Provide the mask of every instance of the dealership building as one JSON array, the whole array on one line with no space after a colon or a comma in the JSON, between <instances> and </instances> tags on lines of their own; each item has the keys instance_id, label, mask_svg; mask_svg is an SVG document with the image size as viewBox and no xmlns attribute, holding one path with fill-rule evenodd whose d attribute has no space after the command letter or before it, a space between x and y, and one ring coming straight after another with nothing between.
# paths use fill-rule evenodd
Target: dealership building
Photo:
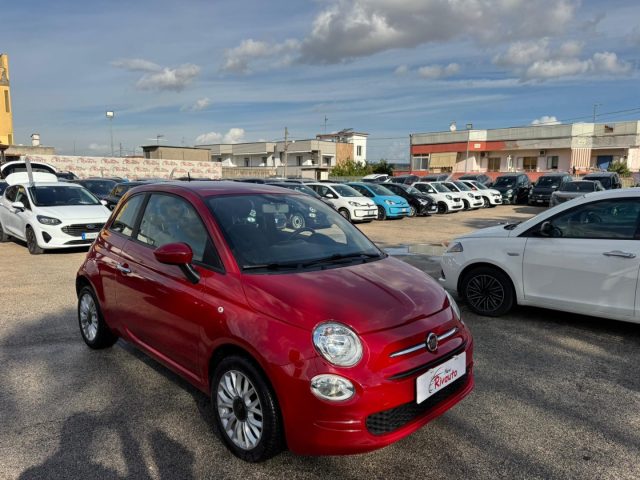
<instances>
[{"instance_id":1,"label":"dealership building","mask_svg":"<svg viewBox=\"0 0 640 480\"><path fill-rule=\"evenodd\" d=\"M473 129L469 130L410 134L411 173L418 174L429 172L498 172L521 171L532 172L561 171L572 171L574 167L579 172L606 170L612 162L623 161L633 171L640 171L640 121L614 123L585 123L546 125L484 130Z\"/></svg>"}]
</instances>

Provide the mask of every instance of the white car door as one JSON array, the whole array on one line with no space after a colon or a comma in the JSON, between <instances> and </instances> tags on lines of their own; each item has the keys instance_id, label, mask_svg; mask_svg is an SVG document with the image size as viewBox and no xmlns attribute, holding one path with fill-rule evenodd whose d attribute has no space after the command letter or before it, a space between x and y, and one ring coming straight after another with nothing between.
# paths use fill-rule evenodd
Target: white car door
<instances>
[{"instance_id":1,"label":"white car door","mask_svg":"<svg viewBox=\"0 0 640 480\"><path fill-rule=\"evenodd\" d=\"M527 238L523 263L523 275L524 297L526 303L593 315L622 319L629 319L634 317L638 276L640 265L640 197L630 198L619 198L590 202L562 212L537 225L524 234Z\"/></svg>"},{"instance_id":2,"label":"white car door","mask_svg":"<svg viewBox=\"0 0 640 480\"><path fill-rule=\"evenodd\" d=\"M24 191L24 188L16 185L7 188L5 195L2 200L2 206L0 214L2 217L2 223L5 230L8 234L22 238L24 237L24 234L18 229L22 223L21 217L22 213L12 207L12 204L18 200L18 192L21 187Z\"/></svg>"}]
</instances>

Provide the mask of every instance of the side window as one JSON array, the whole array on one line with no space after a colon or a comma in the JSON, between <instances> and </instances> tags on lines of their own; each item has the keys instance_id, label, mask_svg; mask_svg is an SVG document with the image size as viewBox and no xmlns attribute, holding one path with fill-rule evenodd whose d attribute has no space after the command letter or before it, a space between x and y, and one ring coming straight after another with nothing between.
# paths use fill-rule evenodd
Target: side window
<instances>
[{"instance_id":1,"label":"side window","mask_svg":"<svg viewBox=\"0 0 640 480\"><path fill-rule=\"evenodd\" d=\"M161 194L152 194L144 212L136 238L140 242L156 247L170 243L180 242L188 244L192 249L194 262L203 263L221 270L222 266L204 225L195 209L185 200L176 196Z\"/></svg>"},{"instance_id":2,"label":"side window","mask_svg":"<svg viewBox=\"0 0 640 480\"><path fill-rule=\"evenodd\" d=\"M616 199L596 202L580 206L562 213L550 220L554 228L552 236L566 238L603 239L633 240L638 238L637 233L640 214L640 199Z\"/></svg>"},{"instance_id":3,"label":"side window","mask_svg":"<svg viewBox=\"0 0 640 480\"><path fill-rule=\"evenodd\" d=\"M12 187L8 187L5 193L5 196L8 201L13 203L13 202L17 201L15 200L18 188L17 186L10 186Z\"/></svg>"},{"instance_id":4,"label":"side window","mask_svg":"<svg viewBox=\"0 0 640 480\"><path fill-rule=\"evenodd\" d=\"M20 186L18 189L16 196L16 200L14 201L21 202L22 202L27 210L31 210L30 202L24 187Z\"/></svg>"},{"instance_id":5,"label":"side window","mask_svg":"<svg viewBox=\"0 0 640 480\"><path fill-rule=\"evenodd\" d=\"M111 225L110 230L120 233L128 237L132 235L136 219L144 198L143 193L130 198L123 206L120 210L117 216Z\"/></svg>"}]
</instances>

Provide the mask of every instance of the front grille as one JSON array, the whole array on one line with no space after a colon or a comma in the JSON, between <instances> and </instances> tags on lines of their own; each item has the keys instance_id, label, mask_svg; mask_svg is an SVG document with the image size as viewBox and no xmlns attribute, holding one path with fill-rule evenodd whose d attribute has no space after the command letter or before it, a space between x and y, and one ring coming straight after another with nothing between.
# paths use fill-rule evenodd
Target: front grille
<instances>
[{"instance_id":1,"label":"front grille","mask_svg":"<svg viewBox=\"0 0 640 480\"><path fill-rule=\"evenodd\" d=\"M105 224L102 223L95 223L91 224L78 224L70 225L62 227L62 231L70 236L81 237L82 233L86 233L99 232Z\"/></svg>"},{"instance_id":2,"label":"front grille","mask_svg":"<svg viewBox=\"0 0 640 480\"><path fill-rule=\"evenodd\" d=\"M394 408L368 416L366 420L367 429L374 435L384 435L398 429L434 408L448 397L453 395L465 386L468 372L453 383L433 395L420 404L415 402L410 402Z\"/></svg>"}]
</instances>

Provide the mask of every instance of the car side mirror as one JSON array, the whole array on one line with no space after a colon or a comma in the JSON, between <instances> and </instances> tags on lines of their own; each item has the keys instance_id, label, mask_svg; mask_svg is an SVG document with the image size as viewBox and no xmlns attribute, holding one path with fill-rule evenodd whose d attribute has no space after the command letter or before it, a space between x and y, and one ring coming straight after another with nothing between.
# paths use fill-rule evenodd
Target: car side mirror
<instances>
[{"instance_id":1,"label":"car side mirror","mask_svg":"<svg viewBox=\"0 0 640 480\"><path fill-rule=\"evenodd\" d=\"M15 210L21 211L21 212L25 210L25 206L23 202L19 201L18 201L11 203L12 208Z\"/></svg>"},{"instance_id":2,"label":"car side mirror","mask_svg":"<svg viewBox=\"0 0 640 480\"><path fill-rule=\"evenodd\" d=\"M337 197L332 193L329 192L325 194L324 197L327 198L331 199L335 199Z\"/></svg>"},{"instance_id":3,"label":"car side mirror","mask_svg":"<svg viewBox=\"0 0 640 480\"><path fill-rule=\"evenodd\" d=\"M551 222L550 221L547 221L543 222L540 228L540 234L544 236L552 236L552 235L554 228Z\"/></svg>"},{"instance_id":4,"label":"car side mirror","mask_svg":"<svg viewBox=\"0 0 640 480\"><path fill-rule=\"evenodd\" d=\"M100 200L100 202L103 206L107 206L108 204L108 202L107 201L103 199L104 200Z\"/></svg>"},{"instance_id":5,"label":"car side mirror","mask_svg":"<svg viewBox=\"0 0 640 480\"><path fill-rule=\"evenodd\" d=\"M193 259L193 253L191 248L188 244L179 242L162 245L154 251L154 255L158 262L165 264L178 266L182 271L190 282L194 284L198 283L200 279L200 275L191 264Z\"/></svg>"}]
</instances>

